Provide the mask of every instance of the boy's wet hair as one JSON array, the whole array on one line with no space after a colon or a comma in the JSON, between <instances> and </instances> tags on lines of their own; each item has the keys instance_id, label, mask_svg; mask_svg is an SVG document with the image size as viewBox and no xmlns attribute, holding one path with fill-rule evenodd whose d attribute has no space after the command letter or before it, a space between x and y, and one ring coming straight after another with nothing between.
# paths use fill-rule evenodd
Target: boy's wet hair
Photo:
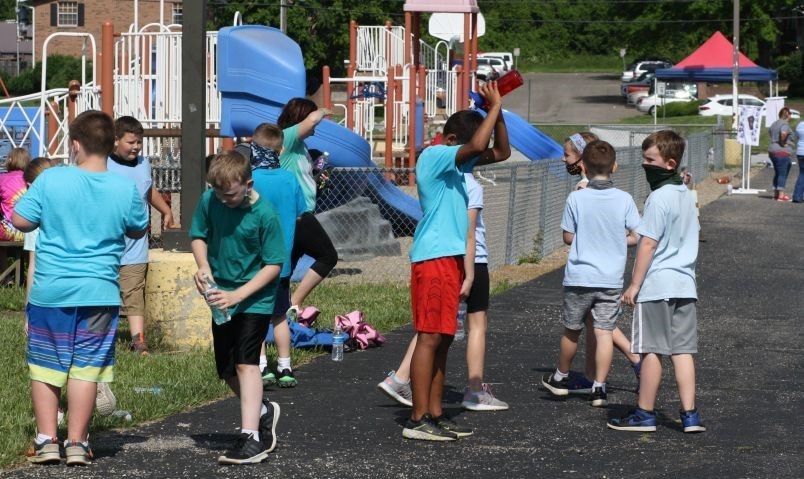
<instances>
[{"instance_id":1,"label":"boy's wet hair","mask_svg":"<svg viewBox=\"0 0 804 479\"><path fill-rule=\"evenodd\" d=\"M445 137L451 134L455 134L457 143L461 145L469 143L477 130L478 130L483 121L483 116L479 113L473 110L462 110L451 115L444 126L443 135Z\"/></svg>"},{"instance_id":2,"label":"boy's wet hair","mask_svg":"<svg viewBox=\"0 0 804 479\"><path fill-rule=\"evenodd\" d=\"M252 141L263 147L272 149L278 153L282 149L284 136L283 131L279 126L269 123L261 123L254 131L252 137Z\"/></svg>"},{"instance_id":3,"label":"boy's wet hair","mask_svg":"<svg viewBox=\"0 0 804 479\"><path fill-rule=\"evenodd\" d=\"M9 152L5 166L7 172L25 170L31 160L31 156L27 149L18 147L13 149Z\"/></svg>"},{"instance_id":4,"label":"boy's wet hair","mask_svg":"<svg viewBox=\"0 0 804 479\"><path fill-rule=\"evenodd\" d=\"M124 137L126 133L131 133L137 136L142 137L144 134L144 129L140 121L131 116L120 116L115 122L115 138L120 139Z\"/></svg>"},{"instance_id":5,"label":"boy's wet hair","mask_svg":"<svg viewBox=\"0 0 804 479\"><path fill-rule=\"evenodd\" d=\"M277 120L277 125L283 129L290 127L299 123L305 119L310 114L318 109L317 105L311 100L304 98L293 98L287 102Z\"/></svg>"},{"instance_id":6,"label":"boy's wet hair","mask_svg":"<svg viewBox=\"0 0 804 479\"><path fill-rule=\"evenodd\" d=\"M663 160L667 161L673 159L677 165L676 170L680 165L685 149L685 140L678 134L674 131L670 130L661 130L651 134L642 142L642 150L643 152L654 146L656 146Z\"/></svg>"},{"instance_id":7,"label":"boy's wet hair","mask_svg":"<svg viewBox=\"0 0 804 479\"><path fill-rule=\"evenodd\" d=\"M234 150L223 150L215 156L211 162L207 175L207 181L213 188L226 189L235 183L239 183L244 184L252 178L252 172L249 161L242 155Z\"/></svg>"},{"instance_id":8,"label":"boy's wet hair","mask_svg":"<svg viewBox=\"0 0 804 479\"><path fill-rule=\"evenodd\" d=\"M30 161L24 171L23 176L24 181L28 184L32 184L42 171L56 165L54 161L46 157L37 157Z\"/></svg>"},{"instance_id":9,"label":"boy's wet hair","mask_svg":"<svg viewBox=\"0 0 804 479\"><path fill-rule=\"evenodd\" d=\"M587 144L582 154L581 159L586 169L587 176L590 177L597 175L608 175L612 173L616 159L616 154L612 145L605 141L599 140L594 140Z\"/></svg>"},{"instance_id":10,"label":"boy's wet hair","mask_svg":"<svg viewBox=\"0 0 804 479\"><path fill-rule=\"evenodd\" d=\"M103 112L95 110L89 110L80 114L70 123L69 130L69 139L78 141L85 153L92 155L101 155L107 158L114 148L115 135L114 123L111 117Z\"/></svg>"}]
</instances>

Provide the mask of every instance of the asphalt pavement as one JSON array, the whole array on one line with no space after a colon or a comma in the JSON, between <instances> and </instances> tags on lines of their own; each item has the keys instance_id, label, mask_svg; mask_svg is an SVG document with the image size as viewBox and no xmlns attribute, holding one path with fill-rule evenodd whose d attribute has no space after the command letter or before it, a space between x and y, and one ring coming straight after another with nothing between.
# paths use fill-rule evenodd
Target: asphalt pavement
<instances>
[{"instance_id":1,"label":"asphalt pavement","mask_svg":"<svg viewBox=\"0 0 804 479\"><path fill-rule=\"evenodd\" d=\"M217 466L216 457L231 444L237 432L239 409L236 399L228 399L137 428L92 434L96 462L85 468L25 465L5 473L2 477L233 477L455 478L476 477L534 478L541 477L630 477L791 478L804 476L802 429L804 389L802 338L804 258L804 205L775 203L767 194L723 197L701 210L702 235L698 266L699 309L698 406L708 431L697 435L684 435L677 420L679 403L668 361L658 403L660 422L656 433L615 432L605 427L607 417L623 414L636 401L634 377L623 356L616 355L609 384L609 408L591 408L583 398L554 399L540 386L539 376L555 367L560 326L562 270L556 271L492 298L486 380L499 398L512 404L509 411L489 413L461 411L460 402L466 378L463 343L451 349L444 410L475 430L474 436L451 443L427 443L402 439L402 424L409 412L376 391L374 386L399 362L412 331L409 326L388 335L388 343L380 348L349 354L341 364L322 357L298 370L298 388L269 390L270 398L281 403L282 413L278 427L279 446L265 463L253 466ZM756 187L770 184L771 170L765 170L751 183ZM575 359L574 370L582 369L581 358ZM630 331L630 320L620 325Z\"/></svg>"}]
</instances>

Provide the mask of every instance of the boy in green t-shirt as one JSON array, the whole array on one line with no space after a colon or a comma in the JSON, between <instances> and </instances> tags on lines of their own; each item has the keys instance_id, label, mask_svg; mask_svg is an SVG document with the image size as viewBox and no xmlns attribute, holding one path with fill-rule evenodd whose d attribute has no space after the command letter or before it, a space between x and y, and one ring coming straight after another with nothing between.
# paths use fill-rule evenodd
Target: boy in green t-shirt
<instances>
[{"instance_id":1,"label":"boy in green t-shirt","mask_svg":"<svg viewBox=\"0 0 804 479\"><path fill-rule=\"evenodd\" d=\"M235 151L223 151L212 160L207 177L211 189L202 194L194 214L190 231L192 252L199 268L194 278L199 292L205 295L211 307L228 310L232 318L225 323L211 325L218 374L240 398L242 416L241 433L234 447L218 458L220 464L250 464L262 462L276 445L275 427L280 413L279 404L264 399L259 363L260 347L266 335L273 310L279 276L286 254L278 216L271 205L254 191L250 165L247 159ZM218 289L209 290L209 283L217 283Z\"/></svg>"}]
</instances>

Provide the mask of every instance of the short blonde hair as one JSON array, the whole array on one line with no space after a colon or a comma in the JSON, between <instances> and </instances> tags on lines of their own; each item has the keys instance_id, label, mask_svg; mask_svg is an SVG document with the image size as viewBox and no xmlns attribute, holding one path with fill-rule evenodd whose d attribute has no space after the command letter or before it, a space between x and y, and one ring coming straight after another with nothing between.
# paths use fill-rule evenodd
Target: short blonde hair
<instances>
[{"instance_id":1,"label":"short blonde hair","mask_svg":"<svg viewBox=\"0 0 804 479\"><path fill-rule=\"evenodd\" d=\"M5 165L8 172L15 171L24 171L31 160L31 157L27 149L18 147L11 150L8 155Z\"/></svg>"},{"instance_id":2,"label":"short blonde hair","mask_svg":"<svg viewBox=\"0 0 804 479\"><path fill-rule=\"evenodd\" d=\"M212 159L207 175L207 182L214 188L225 189L237 182L244 184L252 178L251 168L248 160L242 155L234 150L223 150Z\"/></svg>"},{"instance_id":3,"label":"short blonde hair","mask_svg":"<svg viewBox=\"0 0 804 479\"><path fill-rule=\"evenodd\" d=\"M278 153L279 153L283 146L284 135L283 130L274 124L268 123L262 123L253 132L252 140L262 147L271 149Z\"/></svg>"}]
</instances>

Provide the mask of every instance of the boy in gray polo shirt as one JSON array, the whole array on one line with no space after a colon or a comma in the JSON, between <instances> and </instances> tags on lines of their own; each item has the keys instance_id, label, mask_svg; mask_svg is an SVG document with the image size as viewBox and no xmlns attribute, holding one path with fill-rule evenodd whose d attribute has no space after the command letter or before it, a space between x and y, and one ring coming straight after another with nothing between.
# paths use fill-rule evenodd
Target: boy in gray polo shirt
<instances>
[{"instance_id":1,"label":"boy in gray polo shirt","mask_svg":"<svg viewBox=\"0 0 804 479\"><path fill-rule=\"evenodd\" d=\"M571 246L564 276L564 309L562 321L564 331L561 339L558 366L555 372L543 375L542 385L557 397L569 395L568 376L572 360L577 352L578 342L586 314L591 311L597 345L595 354L596 370L590 398L591 406L602 407L607 406L606 379L612 362L613 346L612 334L620 311L620 302L626 258L627 246L636 244L635 231L639 223L639 214L633 199L629 194L613 187L611 177L616 161L615 151L609 143L600 140L590 142L584 149L581 159L590 180L586 188L572 192L566 202L562 224L564 242Z\"/></svg>"},{"instance_id":2,"label":"boy in gray polo shirt","mask_svg":"<svg viewBox=\"0 0 804 479\"><path fill-rule=\"evenodd\" d=\"M640 237L630 286L624 291L622 302L635 307L632 331L632 352L643 355L638 405L624 417L610 419L607 427L618 430L646 432L656 430L656 415L654 408L662 374L661 356L671 355L681 403L681 419L684 433L703 432L705 428L695 407L695 372L693 354L697 352L697 332L695 267L698 253L699 227L693 195L683 183L678 171L679 161L683 156L685 145L683 138L673 131L663 130L650 135L643 141L643 167L652 192L646 203L642 221L638 229Z\"/></svg>"}]
</instances>

